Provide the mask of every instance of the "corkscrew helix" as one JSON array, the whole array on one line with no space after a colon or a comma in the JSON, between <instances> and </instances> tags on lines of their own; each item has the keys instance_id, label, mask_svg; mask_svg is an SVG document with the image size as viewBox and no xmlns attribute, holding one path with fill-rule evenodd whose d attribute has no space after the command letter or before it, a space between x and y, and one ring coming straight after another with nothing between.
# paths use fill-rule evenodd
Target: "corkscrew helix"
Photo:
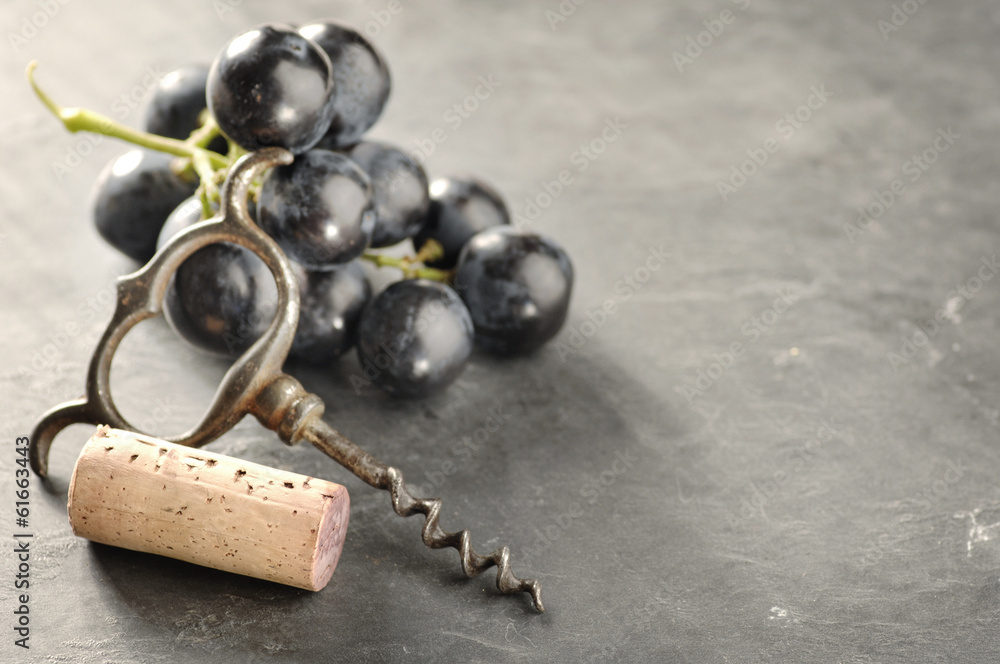
<instances>
[{"instance_id":1,"label":"corkscrew helix","mask_svg":"<svg viewBox=\"0 0 1000 664\"><path fill-rule=\"evenodd\" d=\"M118 279L116 308L87 368L86 397L51 408L36 425L30 439L30 462L38 476L47 476L50 446L58 432L76 422L137 431L121 414L112 399L109 375L114 354L125 335L141 321L161 314L164 295L174 273L185 260L202 247L219 242L237 243L256 253L273 273L278 291L278 313L262 336L228 369L202 421L186 433L165 440L193 447L203 446L229 430L249 413L291 446L306 440L371 486L390 492L393 510L403 518L419 513L426 517L421 531L424 544L432 549L453 548L459 552L463 571L470 578L496 565L498 589L505 594L528 592L537 611L544 612L539 581L517 578L511 570L509 547L503 546L488 555L477 554L471 547L469 531L447 532L440 527L441 500L414 498L409 492L401 471L376 459L322 420L325 405L319 397L307 392L298 381L281 370L291 346L299 316L298 288L290 265L279 246L248 217L247 195L251 182L266 168L291 163L292 154L280 148L269 148L246 155L234 164L222 188L219 214L177 233L142 269Z\"/></svg>"}]
</instances>

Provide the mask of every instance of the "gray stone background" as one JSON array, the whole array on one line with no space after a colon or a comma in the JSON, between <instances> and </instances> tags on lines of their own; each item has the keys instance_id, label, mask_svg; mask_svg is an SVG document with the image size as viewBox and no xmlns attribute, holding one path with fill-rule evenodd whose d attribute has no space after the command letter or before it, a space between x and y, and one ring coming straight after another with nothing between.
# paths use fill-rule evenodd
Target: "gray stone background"
<instances>
[{"instance_id":1,"label":"gray stone background","mask_svg":"<svg viewBox=\"0 0 1000 664\"><path fill-rule=\"evenodd\" d=\"M230 37L261 22L337 17L367 30L391 64L395 90L372 136L424 151L432 176L467 170L495 183L527 226L558 239L574 258L577 276L571 316L560 338L531 358L502 362L478 355L450 391L425 401L397 402L349 385L354 358L329 369L288 368L328 403L329 422L444 500L443 526L471 529L477 550L510 544L515 573L542 579L548 612L538 616L524 598L498 595L491 574L465 581L454 551L430 551L420 543L418 519L398 519L388 501L311 448L286 448L252 421L212 444L212 450L344 483L353 497L350 531L339 568L327 589L314 594L77 540L64 519L67 482L88 428L67 430L54 446L51 483L32 482L31 650L13 647L13 544L0 544L0 660L13 662L612 661L647 662L996 662L1000 605L1000 494L996 482L1000 378L996 265L1000 10L994 2L781 2L770 0L605 3L408 1L132 3L18 0L5 3L0 248L3 347L0 536L12 543L14 443L50 405L81 395L88 357L110 314L113 278L135 268L100 241L87 215L91 182L122 145L65 133L32 97L22 75L28 60L39 59L38 79L56 99L139 123L149 78L192 61L208 62ZM127 338L113 386L127 416L154 433L172 433L197 420L225 367L184 347L156 320ZM454 445L483 426L496 408L506 421L471 458L457 457ZM491 75L498 84L458 126L448 111ZM557 196L544 196L562 172L567 182Z\"/></svg>"}]
</instances>

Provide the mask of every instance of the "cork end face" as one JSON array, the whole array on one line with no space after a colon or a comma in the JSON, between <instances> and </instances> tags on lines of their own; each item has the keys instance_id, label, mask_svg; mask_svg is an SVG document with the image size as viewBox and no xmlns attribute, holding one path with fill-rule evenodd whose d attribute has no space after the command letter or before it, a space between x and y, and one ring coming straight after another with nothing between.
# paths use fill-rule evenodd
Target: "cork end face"
<instances>
[{"instance_id":1,"label":"cork end face","mask_svg":"<svg viewBox=\"0 0 1000 664\"><path fill-rule=\"evenodd\" d=\"M309 590L318 591L323 589L329 582L339 561L346 537L349 519L350 499L346 488L335 484L337 491L323 495L326 503L323 517L317 538L314 559L312 567L311 586Z\"/></svg>"}]
</instances>

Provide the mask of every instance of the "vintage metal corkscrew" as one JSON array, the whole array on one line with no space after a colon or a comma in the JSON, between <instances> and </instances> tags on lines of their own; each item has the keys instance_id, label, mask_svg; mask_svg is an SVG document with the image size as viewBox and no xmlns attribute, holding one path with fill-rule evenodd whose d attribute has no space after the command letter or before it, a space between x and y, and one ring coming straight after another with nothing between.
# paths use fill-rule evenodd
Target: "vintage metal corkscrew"
<instances>
[{"instance_id":1,"label":"vintage metal corkscrew","mask_svg":"<svg viewBox=\"0 0 1000 664\"><path fill-rule=\"evenodd\" d=\"M485 556L472 550L469 530L451 533L439 527L441 500L414 498L409 492L401 471L376 459L328 425L321 417L325 406L320 398L307 392L298 381L282 372L282 366L291 347L299 315L298 290L289 262L276 243L253 223L247 212L247 192L255 176L268 167L291 163L292 155L281 148L269 148L244 156L233 166L222 188L220 212L214 217L184 230L168 242L142 269L119 279L117 305L112 319L94 352L88 371L85 398L54 407L41 418L30 437L30 461L37 475L47 476L49 449L58 432L73 423L105 424L120 429L135 430L118 411L110 390L110 371L114 353L129 330L142 321L160 314L163 299L172 275L189 256L206 245L221 242L237 243L256 253L272 271L278 290L278 313L262 337L236 361L226 373L203 420L187 433L165 440L192 447L204 446L227 431L249 413L291 445L307 440L371 486L389 491L394 512L405 517L417 513L426 515L421 538L430 549L452 547L459 551L463 571L470 578L496 565L498 590L506 594L528 592L538 611L544 611L540 583L534 579L520 579L511 572L509 547L503 546Z\"/></svg>"}]
</instances>

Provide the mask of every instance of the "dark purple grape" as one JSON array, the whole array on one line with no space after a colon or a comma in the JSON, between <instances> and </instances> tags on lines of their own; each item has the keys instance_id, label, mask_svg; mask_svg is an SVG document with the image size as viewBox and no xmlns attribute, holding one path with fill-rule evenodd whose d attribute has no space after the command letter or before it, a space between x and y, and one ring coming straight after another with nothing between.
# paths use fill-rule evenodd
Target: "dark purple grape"
<instances>
[{"instance_id":1,"label":"dark purple grape","mask_svg":"<svg viewBox=\"0 0 1000 664\"><path fill-rule=\"evenodd\" d=\"M261 336L277 312L277 288L271 272L258 256L244 247L228 243L219 243L204 247L193 254L178 269L164 298L163 309L168 322L178 335L196 347L221 356L236 357L245 351ZM160 240L161 245L178 232L203 219L201 203L192 197L177 208L164 225Z\"/></svg>"},{"instance_id":2,"label":"dark purple grape","mask_svg":"<svg viewBox=\"0 0 1000 664\"><path fill-rule=\"evenodd\" d=\"M258 203L259 224L271 235L292 259L311 270L328 270L358 257L369 245L375 222L371 185L367 176L358 165L344 155L325 150L315 149L297 157L292 164L276 168L264 183Z\"/></svg>"},{"instance_id":3,"label":"dark purple grape","mask_svg":"<svg viewBox=\"0 0 1000 664\"><path fill-rule=\"evenodd\" d=\"M251 151L270 146L283 147L295 153L304 152L317 143L327 131L334 114L334 87L329 58L322 49L287 25L268 24L238 36L224 47L212 64L207 83L207 99L210 110L224 133L243 148Z\"/></svg>"},{"instance_id":4,"label":"dark purple grape","mask_svg":"<svg viewBox=\"0 0 1000 664\"><path fill-rule=\"evenodd\" d=\"M377 121L388 98L391 85L390 75L384 59L375 47L352 28L334 21L323 21L301 27L298 32L315 43L323 49L330 59L336 88L334 103L335 114L325 139L324 147L339 148L352 145Z\"/></svg>"},{"instance_id":5,"label":"dark purple grape","mask_svg":"<svg viewBox=\"0 0 1000 664\"><path fill-rule=\"evenodd\" d=\"M213 353L233 357L239 355L261 336L276 313L277 294L273 279L262 260L246 248L224 243L209 246L197 251L182 265L167 292L164 307L168 320L177 333L195 346ZM292 262L300 296L300 316L290 355L312 363L327 362L343 354L353 346L360 314L371 295L371 289L363 269L356 261L329 272L311 272ZM202 204L196 197L183 202L169 217L161 232L158 247L182 230L202 220ZM208 283L205 289L186 288L200 278Z\"/></svg>"},{"instance_id":6,"label":"dark purple grape","mask_svg":"<svg viewBox=\"0 0 1000 664\"><path fill-rule=\"evenodd\" d=\"M454 266L463 247L473 235L488 228L509 223L509 214L501 197L492 187L475 178L451 176L433 181L430 186L430 203L424 225L415 238L415 244L418 249L429 239L436 239L444 248L444 258L427 264L437 268L450 269Z\"/></svg>"},{"instance_id":7,"label":"dark purple grape","mask_svg":"<svg viewBox=\"0 0 1000 664\"><path fill-rule=\"evenodd\" d=\"M367 173L372 185L376 217L371 246L376 248L392 246L416 234L423 224L429 203L427 177L421 165L399 149L382 143L363 141L344 152Z\"/></svg>"},{"instance_id":8,"label":"dark purple grape","mask_svg":"<svg viewBox=\"0 0 1000 664\"><path fill-rule=\"evenodd\" d=\"M157 237L168 216L183 201L194 194L198 183L185 181L170 169L175 158L167 154L136 149L122 154L107 165L97 179L93 197L93 212L95 225L103 238L114 247L131 258L141 263L148 261L155 253Z\"/></svg>"},{"instance_id":9,"label":"dark purple grape","mask_svg":"<svg viewBox=\"0 0 1000 664\"><path fill-rule=\"evenodd\" d=\"M476 342L487 351L502 355L527 353L539 347L558 333L566 318L573 282L573 267L565 251L550 239L534 234L521 232L509 226L501 226L478 233L467 243L460 256L454 285L468 308L475 326Z\"/></svg>"},{"instance_id":10,"label":"dark purple grape","mask_svg":"<svg viewBox=\"0 0 1000 664\"><path fill-rule=\"evenodd\" d=\"M206 85L209 68L203 65L190 65L169 73L160 80L146 109L144 127L147 132L180 140L186 140L191 133L200 127L200 115L207 108L206 95ZM209 149L225 154L228 148L224 137L218 136L208 145Z\"/></svg>"},{"instance_id":11,"label":"dark purple grape","mask_svg":"<svg viewBox=\"0 0 1000 664\"><path fill-rule=\"evenodd\" d=\"M371 287L360 262L354 261L331 271L303 271L299 281L301 310L298 325L290 355L309 363L326 363L342 355L354 345L361 313L371 296Z\"/></svg>"},{"instance_id":12,"label":"dark purple grape","mask_svg":"<svg viewBox=\"0 0 1000 664\"><path fill-rule=\"evenodd\" d=\"M196 197L192 197L182 202L168 217L159 234L156 245L157 250L161 249L165 243L182 230L206 218L203 213L201 200ZM248 211L251 219L256 220L256 205L252 199L248 201ZM213 216L218 210L218 203L212 203Z\"/></svg>"},{"instance_id":13,"label":"dark purple grape","mask_svg":"<svg viewBox=\"0 0 1000 664\"><path fill-rule=\"evenodd\" d=\"M395 282L373 300L363 311L358 332L357 350L364 377L390 394L408 397L426 396L441 390L454 381L464 368L473 346L473 325L468 311L455 291L441 283L422 279Z\"/></svg>"},{"instance_id":14,"label":"dark purple grape","mask_svg":"<svg viewBox=\"0 0 1000 664\"><path fill-rule=\"evenodd\" d=\"M196 195L182 202L168 217L161 229L156 242L156 250L160 249L176 234L204 218L201 201ZM218 206L213 206L213 212L217 210Z\"/></svg>"}]
</instances>

